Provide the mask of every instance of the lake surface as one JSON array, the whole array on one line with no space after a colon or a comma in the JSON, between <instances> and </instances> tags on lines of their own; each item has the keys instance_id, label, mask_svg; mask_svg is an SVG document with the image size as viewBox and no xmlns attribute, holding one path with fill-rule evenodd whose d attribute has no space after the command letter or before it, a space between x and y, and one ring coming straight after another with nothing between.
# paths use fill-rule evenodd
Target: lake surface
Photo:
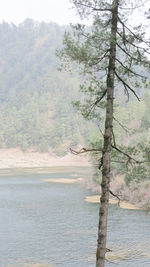
<instances>
[{"instance_id":1,"label":"lake surface","mask_svg":"<svg viewBox=\"0 0 150 267\"><path fill-rule=\"evenodd\" d=\"M0 263L0 267L13 266L18 267L22 266L26 263L52 264L52 266L71 267L90 267L95 266L95 256L97 235L98 213L98 204L84 202L84 198L88 195L93 194L78 184L70 184L48 183L44 182L44 178L80 178L83 176L79 168L77 173L73 170L65 171L59 170L55 172L44 174L30 173L32 174L16 174L0 177ZM143 211L121 209L115 205L110 205L109 214L108 237L108 247L114 251L108 254L108 260L105 266L132 267L146 267L150 266L150 215Z\"/></svg>"}]
</instances>

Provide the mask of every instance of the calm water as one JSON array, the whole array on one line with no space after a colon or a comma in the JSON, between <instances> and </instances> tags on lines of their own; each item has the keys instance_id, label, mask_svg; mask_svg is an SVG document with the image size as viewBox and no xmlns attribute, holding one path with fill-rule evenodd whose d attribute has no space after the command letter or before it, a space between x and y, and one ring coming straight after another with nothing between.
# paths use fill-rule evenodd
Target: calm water
<instances>
[{"instance_id":1,"label":"calm water","mask_svg":"<svg viewBox=\"0 0 150 267\"><path fill-rule=\"evenodd\" d=\"M69 184L47 183L42 180L45 178L75 178L74 173L59 173L22 175L15 175L0 178L0 256L0 267L7 266L22 266L26 263L39 263L52 264L53 266L70 267L90 267L95 266L95 255L97 235L98 209L98 204L88 203L84 201L85 196L92 194L77 184ZM108 232L108 247L112 249L113 253L108 253L108 258L107 267L113 266L124 267L146 267L150 266L150 215L143 211L123 210L114 205L110 205ZM78 173L76 178L82 177Z\"/></svg>"}]
</instances>

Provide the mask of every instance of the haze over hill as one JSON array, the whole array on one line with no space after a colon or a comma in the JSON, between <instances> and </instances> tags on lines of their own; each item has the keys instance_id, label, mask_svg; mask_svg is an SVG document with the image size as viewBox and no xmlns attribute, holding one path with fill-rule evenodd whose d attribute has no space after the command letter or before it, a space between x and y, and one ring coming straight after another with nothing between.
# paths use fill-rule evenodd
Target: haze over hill
<instances>
[{"instance_id":1,"label":"haze over hill","mask_svg":"<svg viewBox=\"0 0 150 267\"><path fill-rule=\"evenodd\" d=\"M0 111L1 115L0 120L0 148L11 147L20 147L24 150L33 147L40 151L47 151L51 148L57 151L57 148L62 151L66 149L70 146L75 146L87 140L90 127L83 120L72 106L72 101L78 98L79 94L78 92L79 84L77 76L72 76L64 72L57 71L58 66L55 54L56 49L60 47L62 43L62 38L65 28L61 27L54 23L35 23L31 18L18 25L18 26L4 22L0 26L0 58L1 62L0 75Z\"/></svg>"},{"instance_id":2,"label":"haze over hill","mask_svg":"<svg viewBox=\"0 0 150 267\"><path fill-rule=\"evenodd\" d=\"M27 18L23 23L19 24L18 26L4 22L0 24L0 58L1 62L0 73L0 144L0 148L20 147L24 151L31 148L40 152L52 151L59 155L63 155L70 147L74 147L85 144L88 139L99 139L99 132L90 122L83 119L72 105L73 100L80 99L79 86L79 78L75 71L73 75L63 72L58 71L59 62L55 55L56 49L61 47L64 32L67 27L59 26L54 23L39 23ZM130 125L132 121L139 121L138 125L141 129L142 135L149 126L149 118L150 108L148 100L150 96L146 95L145 102L132 101L136 99L131 94L129 106L126 102L127 98L123 98L124 90L119 88L116 98L120 98L122 108L116 109L116 115L123 124L126 117L126 124ZM117 123L115 126L117 136L120 135L119 140L123 140L122 136L124 133ZM141 94L137 87L137 93L139 93L140 97L144 95L145 91L141 90ZM141 70L142 75L144 70ZM137 114L137 109L140 114Z\"/></svg>"},{"instance_id":3,"label":"haze over hill","mask_svg":"<svg viewBox=\"0 0 150 267\"><path fill-rule=\"evenodd\" d=\"M59 73L58 69L59 63L55 55L56 49L61 47L64 32L66 28L53 23L38 23L28 19L17 26L4 22L0 24L0 58L1 62L0 73L0 143L1 152L0 163L0 168L44 167L53 166L89 166L88 159L83 159L68 155L66 155L70 147L77 149L84 146L88 148L99 147L101 148L103 140L103 121L99 120L100 123L99 127L95 127L93 123L83 119L72 105L72 101L81 99L81 94L79 91L81 79L75 70L72 75L64 71ZM148 161L148 165L136 167L128 174L126 169L115 159L116 153L113 154L114 160L112 168L114 173L124 175L123 184L128 184L124 188L124 198L134 202L139 202L139 192L134 186L135 181L141 184L142 190L140 194L145 201L142 205L149 209L149 198L143 198L147 193L146 189L149 184L149 173L150 169L149 160L150 134L150 96L148 87L144 89L135 85L135 89L141 101L136 100L135 95L130 94L130 99L124 95L124 88L116 85L116 89L114 113L115 116L113 128L117 145L138 158L139 154L139 150L147 153ZM97 188L97 183L101 183L101 177L99 172L95 172L89 188ZM122 188L122 184L119 185L116 177L112 184L113 192L118 193ZM100 159L99 153L91 155L91 160L97 171L97 163ZM135 191L135 200L130 199L130 192L128 186L131 185L131 192ZM141 67L137 70L140 74L148 76ZM102 115L101 110L99 110L98 117ZM55 156L66 156L61 159Z\"/></svg>"}]
</instances>

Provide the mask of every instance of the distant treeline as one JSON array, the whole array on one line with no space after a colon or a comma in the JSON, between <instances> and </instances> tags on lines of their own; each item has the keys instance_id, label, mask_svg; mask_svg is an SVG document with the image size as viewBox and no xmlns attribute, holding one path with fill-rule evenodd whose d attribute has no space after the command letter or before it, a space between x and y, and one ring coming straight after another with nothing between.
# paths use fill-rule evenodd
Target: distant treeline
<instances>
[{"instance_id":1,"label":"distant treeline","mask_svg":"<svg viewBox=\"0 0 150 267\"><path fill-rule=\"evenodd\" d=\"M65 150L70 147L74 147L96 138L100 134L96 127L91 127L91 123L83 120L82 116L78 114L75 108L73 107L72 102L80 98L79 87L79 79L77 74L72 75L65 72L58 72L59 63L56 55L56 50L62 46L63 35L66 27L61 27L54 23L37 23L30 19L26 19L23 23L19 24L18 26L4 22L0 24L0 101L0 147L20 147L24 150L33 147L40 151L47 151L51 149L61 154ZM137 135L142 139L146 136L150 127L150 102L149 91L141 105L142 110L139 115L139 108L132 98L128 108L127 103L123 104L121 108L116 109L116 115L123 124L131 125L131 121L139 121L138 126L138 130L142 133ZM123 131L117 123L116 126L116 133L119 139L122 140ZM122 101L124 93L122 89L118 94L119 99ZM146 92L142 92L143 96Z\"/></svg>"},{"instance_id":2,"label":"distant treeline","mask_svg":"<svg viewBox=\"0 0 150 267\"><path fill-rule=\"evenodd\" d=\"M85 142L88 138L90 130L89 123L86 123L73 107L72 101L78 99L79 95L79 84L77 75L72 76L64 72L57 71L58 65L58 60L55 55L56 49L61 46L65 27L61 27L54 23L37 23L30 19L27 19L18 26L4 22L0 24L0 62L1 60L0 74L0 147L20 147L24 150L33 147L40 151L47 151L52 148L54 150L62 151L70 146L76 146Z\"/></svg>"}]
</instances>

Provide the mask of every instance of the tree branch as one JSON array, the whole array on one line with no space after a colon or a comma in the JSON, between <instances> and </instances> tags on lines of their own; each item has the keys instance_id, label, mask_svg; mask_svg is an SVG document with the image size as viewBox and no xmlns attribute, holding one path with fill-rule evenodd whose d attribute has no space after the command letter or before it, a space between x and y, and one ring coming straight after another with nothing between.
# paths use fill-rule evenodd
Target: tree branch
<instances>
[{"instance_id":1,"label":"tree branch","mask_svg":"<svg viewBox=\"0 0 150 267\"><path fill-rule=\"evenodd\" d=\"M115 44L130 58L138 63L138 59L134 57L130 54L117 43ZM150 63L148 61L140 60L140 63L146 64L150 65Z\"/></svg>"},{"instance_id":2,"label":"tree branch","mask_svg":"<svg viewBox=\"0 0 150 267\"><path fill-rule=\"evenodd\" d=\"M101 8L93 8L93 11L99 11L103 12L107 11L112 12L112 9L108 8L103 9Z\"/></svg>"},{"instance_id":3,"label":"tree branch","mask_svg":"<svg viewBox=\"0 0 150 267\"><path fill-rule=\"evenodd\" d=\"M70 149L71 153L75 155L77 155L89 152L102 152L102 149L90 149L82 148L82 149L78 151L74 150L71 148Z\"/></svg>"},{"instance_id":4,"label":"tree branch","mask_svg":"<svg viewBox=\"0 0 150 267\"><path fill-rule=\"evenodd\" d=\"M112 12L112 9L108 8L99 8L93 7L90 5L82 3L78 4L81 6L85 6L84 7L92 9L92 11L99 11L103 12L107 11ZM77 4L75 5L77 6ZM78 8L79 7L77 7L77 8Z\"/></svg>"},{"instance_id":5,"label":"tree branch","mask_svg":"<svg viewBox=\"0 0 150 267\"><path fill-rule=\"evenodd\" d=\"M98 167L99 171L102 167L103 165L103 157L101 157Z\"/></svg>"},{"instance_id":6,"label":"tree branch","mask_svg":"<svg viewBox=\"0 0 150 267\"><path fill-rule=\"evenodd\" d=\"M127 101L125 102L129 102L129 95L130 97L127 87L123 84L125 90L124 91L124 92L127 96Z\"/></svg>"},{"instance_id":7,"label":"tree branch","mask_svg":"<svg viewBox=\"0 0 150 267\"><path fill-rule=\"evenodd\" d=\"M112 127L112 135L115 148L116 146L116 142L114 132Z\"/></svg>"},{"instance_id":8,"label":"tree branch","mask_svg":"<svg viewBox=\"0 0 150 267\"><path fill-rule=\"evenodd\" d=\"M99 58L95 58L94 60L98 60L94 63L93 64L89 64L90 68L91 67L98 64L99 63L105 58L108 57L107 53L111 50L107 50L103 55L103 56Z\"/></svg>"},{"instance_id":9,"label":"tree branch","mask_svg":"<svg viewBox=\"0 0 150 267\"><path fill-rule=\"evenodd\" d=\"M136 93L124 80L118 75L116 71L115 72L116 77L117 75L118 80L120 80L123 84L126 90L127 87L131 92L132 90L132 92L138 100L139 102L140 100L140 99Z\"/></svg>"},{"instance_id":10,"label":"tree branch","mask_svg":"<svg viewBox=\"0 0 150 267\"><path fill-rule=\"evenodd\" d=\"M117 147L113 145L111 145L112 148L116 150L120 153L124 155L128 158L129 162L132 160L133 161L138 164L141 164L147 162L145 161L139 161L132 157L127 153L123 151Z\"/></svg>"},{"instance_id":11,"label":"tree branch","mask_svg":"<svg viewBox=\"0 0 150 267\"><path fill-rule=\"evenodd\" d=\"M132 32L130 28L126 26L120 18L118 15L118 19L120 23L121 23L123 27L127 29L132 35L133 36L138 40L141 42L145 43L148 47L150 47L149 43L144 40L136 35L134 32Z\"/></svg>"},{"instance_id":12,"label":"tree branch","mask_svg":"<svg viewBox=\"0 0 150 267\"><path fill-rule=\"evenodd\" d=\"M139 8L143 6L144 6L145 3L149 1L150 0L145 0L144 2L139 5L135 5L134 7L125 8L121 7L118 7L123 10L136 10L134 9Z\"/></svg>"},{"instance_id":13,"label":"tree branch","mask_svg":"<svg viewBox=\"0 0 150 267\"><path fill-rule=\"evenodd\" d=\"M116 163L120 163L125 164L126 162L125 161L115 160L111 160L111 162Z\"/></svg>"},{"instance_id":14,"label":"tree branch","mask_svg":"<svg viewBox=\"0 0 150 267\"><path fill-rule=\"evenodd\" d=\"M98 99L97 100L94 104L95 105L97 105L105 96L107 92L107 88L103 93L101 97Z\"/></svg>"},{"instance_id":15,"label":"tree branch","mask_svg":"<svg viewBox=\"0 0 150 267\"><path fill-rule=\"evenodd\" d=\"M118 199L118 206L120 206L120 202L121 200L118 195L115 194L110 190L109 189L109 193L113 196Z\"/></svg>"},{"instance_id":16,"label":"tree branch","mask_svg":"<svg viewBox=\"0 0 150 267\"><path fill-rule=\"evenodd\" d=\"M116 57L116 61L118 61L120 65L124 68L129 72L130 72L135 75L142 78L146 79L146 77L135 72L126 66L124 66L122 62L117 58Z\"/></svg>"},{"instance_id":17,"label":"tree branch","mask_svg":"<svg viewBox=\"0 0 150 267\"><path fill-rule=\"evenodd\" d=\"M125 40L125 42L129 43L129 44L137 49L143 50L145 53L150 54L150 52L148 51L150 48L150 47L146 49L146 48L138 46L128 40L124 34L123 33L123 37L117 30L118 35L124 40ZM123 27L123 29L124 29L124 28Z\"/></svg>"},{"instance_id":18,"label":"tree branch","mask_svg":"<svg viewBox=\"0 0 150 267\"><path fill-rule=\"evenodd\" d=\"M125 126L120 123L114 116L113 118L120 126L121 127L124 129L124 132L125 130L128 134L129 130L126 126Z\"/></svg>"},{"instance_id":19,"label":"tree branch","mask_svg":"<svg viewBox=\"0 0 150 267\"><path fill-rule=\"evenodd\" d=\"M93 108L104 98L107 92L107 88L103 93L101 97L96 100L91 106L89 111L86 116L87 118L89 116Z\"/></svg>"},{"instance_id":20,"label":"tree branch","mask_svg":"<svg viewBox=\"0 0 150 267\"><path fill-rule=\"evenodd\" d=\"M104 137L104 133L103 133L99 124L97 123L95 123L99 130L102 136Z\"/></svg>"}]
</instances>

